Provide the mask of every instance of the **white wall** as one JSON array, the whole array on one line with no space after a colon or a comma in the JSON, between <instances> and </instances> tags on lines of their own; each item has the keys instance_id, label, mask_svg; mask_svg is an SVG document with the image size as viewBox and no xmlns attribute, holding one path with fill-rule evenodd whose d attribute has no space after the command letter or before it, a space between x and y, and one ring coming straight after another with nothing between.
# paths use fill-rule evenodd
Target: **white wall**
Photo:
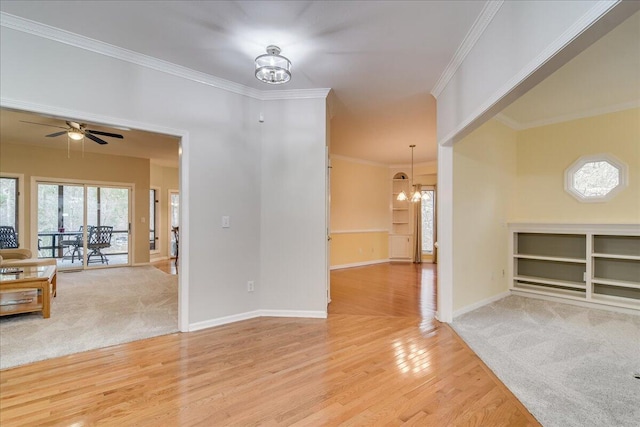
<instances>
[{"instance_id":1,"label":"white wall","mask_svg":"<svg viewBox=\"0 0 640 427\"><path fill-rule=\"evenodd\" d=\"M95 121L184 136L182 143L181 185L181 282L188 285L189 317L183 322L200 327L215 324L216 319L252 312L260 308L259 293L247 294L246 280L255 280L262 284L262 293L280 296L292 289L289 307L308 307L310 299L324 292L325 285L314 278L305 293L300 296L298 276L281 274L278 282L260 279L261 231L269 238L272 217L276 227L281 227L280 204L267 202L261 205L261 189L267 189L260 181L296 187L304 170L313 177L304 183L311 196L287 207L289 215L300 218L297 229L307 229L313 245L320 244L316 235L324 225L324 218L307 214L310 208L324 213L325 185L317 179L317 169L324 160L324 121L320 133L316 134L316 122L325 120L324 109L307 107L305 102L324 105L324 101L304 101L302 110L320 116L305 120L297 110L300 101L279 101L282 126L287 126L285 142L294 151L290 152L276 148L265 151L265 163L261 156L261 136L269 146L279 141L282 128L260 127L257 119L262 101L83 49L3 27L0 39L0 92L3 106L24 106L34 111L71 115L76 119ZM271 268L286 271L289 264L306 265L309 272L318 276L326 264L321 256L308 257L303 252L289 251L289 257L273 258ZM299 235L283 234L282 244L291 247L299 245ZM231 216L231 228L223 229L220 222L223 215ZM296 151L293 139L303 142L303 152ZM300 154L309 155L309 159L300 163ZM267 286L277 287L272 293ZM276 160L281 167L276 170Z\"/></svg>"},{"instance_id":2,"label":"white wall","mask_svg":"<svg viewBox=\"0 0 640 427\"><path fill-rule=\"evenodd\" d=\"M453 231L457 225L454 221L453 202L456 189L453 179L454 155L450 144L461 139L479 127L520 95L560 67L574 56L638 9L640 2L590 1L553 1L504 2L485 30L458 65L452 77L437 98L438 113L437 122L438 142L440 146L438 156L438 186L439 190L438 225L439 262L438 267L439 290L438 295L438 319L447 322L452 321L454 304L453 297L453 264L445 258L453 253Z\"/></svg>"},{"instance_id":3,"label":"white wall","mask_svg":"<svg viewBox=\"0 0 640 427\"><path fill-rule=\"evenodd\" d=\"M327 282L326 237L327 230L326 213L326 142L326 102L322 99L302 99L285 101L265 101L262 142L261 217L261 234L260 245L261 267L260 297L262 309L269 310L304 312L310 316L325 317L327 308L326 287Z\"/></svg>"}]
</instances>

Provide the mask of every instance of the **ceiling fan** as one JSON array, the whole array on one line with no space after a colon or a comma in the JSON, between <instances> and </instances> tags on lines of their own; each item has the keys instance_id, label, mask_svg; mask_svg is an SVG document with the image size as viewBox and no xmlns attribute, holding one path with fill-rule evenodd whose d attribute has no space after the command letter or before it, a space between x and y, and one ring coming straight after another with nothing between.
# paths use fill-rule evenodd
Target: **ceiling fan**
<instances>
[{"instance_id":1,"label":"ceiling fan","mask_svg":"<svg viewBox=\"0 0 640 427\"><path fill-rule=\"evenodd\" d=\"M66 133L70 139L78 141L86 137L99 144L104 145L109 143L95 135L97 135L121 139L124 139L123 135L112 133L88 129L85 129L87 125L71 121L65 121L67 127L46 124L26 121L22 121L20 122L58 128L65 130L46 135L46 137L55 137L60 136Z\"/></svg>"}]
</instances>

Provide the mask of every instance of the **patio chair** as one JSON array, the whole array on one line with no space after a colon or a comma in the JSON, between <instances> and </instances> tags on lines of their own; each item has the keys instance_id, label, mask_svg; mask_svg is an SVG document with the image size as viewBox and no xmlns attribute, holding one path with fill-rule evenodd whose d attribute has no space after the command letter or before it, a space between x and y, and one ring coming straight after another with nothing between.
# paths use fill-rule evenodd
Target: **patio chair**
<instances>
[{"instance_id":1,"label":"patio chair","mask_svg":"<svg viewBox=\"0 0 640 427\"><path fill-rule=\"evenodd\" d=\"M91 258L95 256L99 256L102 263L108 264L108 260L107 255L103 254L102 250L111 246L111 241L113 230L113 226L96 226L89 229L89 235L87 245L87 249L90 251L87 258L87 264L91 262ZM97 260L92 261L97 263Z\"/></svg>"},{"instance_id":2,"label":"patio chair","mask_svg":"<svg viewBox=\"0 0 640 427\"><path fill-rule=\"evenodd\" d=\"M15 249L19 247L18 242L17 235L16 235L14 227L10 226L0 226L0 249Z\"/></svg>"},{"instance_id":3,"label":"patio chair","mask_svg":"<svg viewBox=\"0 0 640 427\"><path fill-rule=\"evenodd\" d=\"M172 232L174 237L175 243L175 263L176 267L178 265L179 253L179 226L176 226L172 227Z\"/></svg>"},{"instance_id":4,"label":"patio chair","mask_svg":"<svg viewBox=\"0 0 640 427\"><path fill-rule=\"evenodd\" d=\"M66 248L63 258L68 259L70 255L72 263L74 262L76 257L80 261L82 258L83 236L83 226L81 225L78 230L78 234L72 235L67 239L61 240L61 245Z\"/></svg>"}]
</instances>

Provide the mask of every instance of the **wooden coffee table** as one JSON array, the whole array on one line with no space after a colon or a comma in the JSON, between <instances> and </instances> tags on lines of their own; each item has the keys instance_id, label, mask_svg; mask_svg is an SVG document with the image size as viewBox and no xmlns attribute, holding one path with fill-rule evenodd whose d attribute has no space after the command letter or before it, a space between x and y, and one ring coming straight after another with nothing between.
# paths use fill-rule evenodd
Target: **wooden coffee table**
<instances>
[{"instance_id":1,"label":"wooden coffee table","mask_svg":"<svg viewBox=\"0 0 640 427\"><path fill-rule=\"evenodd\" d=\"M0 268L0 316L27 312L42 311L43 318L50 318L51 298L56 294L56 279L57 267L48 265L46 266L12 267Z\"/></svg>"}]
</instances>

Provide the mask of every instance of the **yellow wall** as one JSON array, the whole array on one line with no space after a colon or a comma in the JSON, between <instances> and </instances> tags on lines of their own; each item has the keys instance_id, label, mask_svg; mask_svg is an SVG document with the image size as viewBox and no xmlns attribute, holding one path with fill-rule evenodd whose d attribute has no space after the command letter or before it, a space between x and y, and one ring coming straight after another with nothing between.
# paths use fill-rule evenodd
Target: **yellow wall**
<instances>
[{"instance_id":1,"label":"yellow wall","mask_svg":"<svg viewBox=\"0 0 640 427\"><path fill-rule=\"evenodd\" d=\"M517 147L518 190L513 221L550 222L636 223L640 222L640 108L519 131ZM582 203L564 190L564 171L581 156L601 153L612 154L627 164L629 171L629 186L607 202L601 203Z\"/></svg>"},{"instance_id":2,"label":"yellow wall","mask_svg":"<svg viewBox=\"0 0 640 427\"><path fill-rule=\"evenodd\" d=\"M338 157L332 157L331 182L331 229L332 233L331 250L331 266L357 263L374 260L383 260L388 258L388 241L387 237L390 220L390 200L391 182L388 175L388 167ZM334 234L337 230L341 234ZM380 235L386 236L383 240Z\"/></svg>"},{"instance_id":3,"label":"yellow wall","mask_svg":"<svg viewBox=\"0 0 640 427\"><path fill-rule=\"evenodd\" d=\"M516 132L492 119L454 146L454 162L453 178L455 191L453 201L453 291L454 311L507 291L508 232L506 226L516 182Z\"/></svg>"},{"instance_id":4,"label":"yellow wall","mask_svg":"<svg viewBox=\"0 0 640 427\"><path fill-rule=\"evenodd\" d=\"M67 151L22 145L12 144L3 141L0 145L0 173L24 174L24 222L20 229L25 235L24 243L25 247L31 246L31 176L64 179L73 179L79 181L92 181L134 184L132 228L134 232L134 242L133 263L145 263L149 261L148 229L149 203L149 184L150 168L148 159L103 155L85 152L83 158L80 151L71 151L71 158L67 158ZM143 216L146 222L140 221Z\"/></svg>"},{"instance_id":5,"label":"yellow wall","mask_svg":"<svg viewBox=\"0 0 640 427\"><path fill-rule=\"evenodd\" d=\"M152 256L160 258L168 257L169 221L169 197L168 190L179 190L179 168L166 167L150 164L150 186L158 188L159 192L158 223L158 244L159 254Z\"/></svg>"},{"instance_id":6,"label":"yellow wall","mask_svg":"<svg viewBox=\"0 0 640 427\"><path fill-rule=\"evenodd\" d=\"M331 249L331 266L342 266L357 263L362 263L379 260L384 260L388 258L388 232L382 232L356 233L340 233L332 234Z\"/></svg>"}]
</instances>

